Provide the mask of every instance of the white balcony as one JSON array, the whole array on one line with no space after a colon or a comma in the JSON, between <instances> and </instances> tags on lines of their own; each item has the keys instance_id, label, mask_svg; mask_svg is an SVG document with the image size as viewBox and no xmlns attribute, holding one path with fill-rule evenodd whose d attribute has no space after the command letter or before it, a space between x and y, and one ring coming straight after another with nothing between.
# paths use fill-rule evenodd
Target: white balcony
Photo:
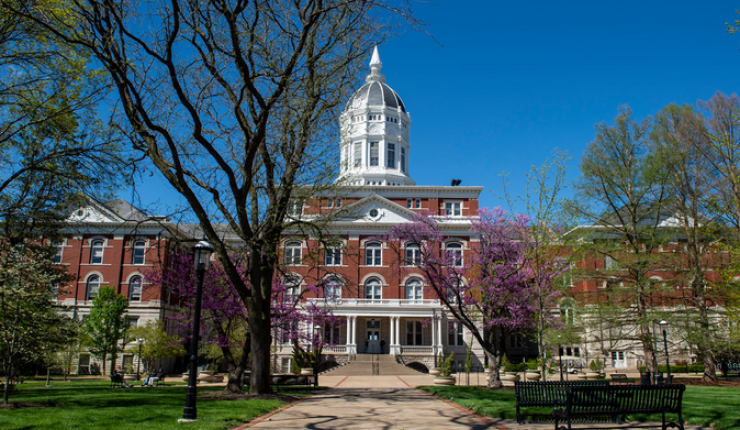
<instances>
[{"instance_id":1,"label":"white balcony","mask_svg":"<svg viewBox=\"0 0 740 430\"><path fill-rule=\"evenodd\" d=\"M313 298L307 300L320 306L335 307L363 307L412 308L426 308L439 307L441 302L437 299L361 299L347 298L335 299Z\"/></svg>"}]
</instances>

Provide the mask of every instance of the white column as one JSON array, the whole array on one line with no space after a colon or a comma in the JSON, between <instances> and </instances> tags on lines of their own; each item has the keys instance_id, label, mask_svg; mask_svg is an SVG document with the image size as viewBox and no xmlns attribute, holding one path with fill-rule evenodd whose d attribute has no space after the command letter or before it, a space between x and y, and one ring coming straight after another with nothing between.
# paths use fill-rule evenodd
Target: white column
<instances>
[{"instance_id":1,"label":"white column","mask_svg":"<svg viewBox=\"0 0 740 430\"><path fill-rule=\"evenodd\" d=\"M351 317L348 316L346 319L346 345L347 349L349 349L348 347L351 345L352 341L351 335L352 331Z\"/></svg>"},{"instance_id":2,"label":"white column","mask_svg":"<svg viewBox=\"0 0 740 430\"><path fill-rule=\"evenodd\" d=\"M443 344L442 343L441 335L442 331L442 318L440 314L440 317L437 322L437 345L441 348Z\"/></svg>"},{"instance_id":3,"label":"white column","mask_svg":"<svg viewBox=\"0 0 740 430\"><path fill-rule=\"evenodd\" d=\"M390 327L390 333L389 346L395 345L395 317L391 316L389 319Z\"/></svg>"},{"instance_id":4,"label":"white column","mask_svg":"<svg viewBox=\"0 0 740 430\"><path fill-rule=\"evenodd\" d=\"M400 321L401 317L399 316L395 318L397 318L396 331L396 344L399 345L401 344L400 339Z\"/></svg>"}]
</instances>

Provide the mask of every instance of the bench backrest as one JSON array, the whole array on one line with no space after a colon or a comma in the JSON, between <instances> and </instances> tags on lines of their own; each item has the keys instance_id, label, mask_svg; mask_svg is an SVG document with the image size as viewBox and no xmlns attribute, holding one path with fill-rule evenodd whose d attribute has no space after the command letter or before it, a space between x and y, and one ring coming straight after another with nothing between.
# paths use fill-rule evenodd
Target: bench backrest
<instances>
[{"instance_id":1,"label":"bench backrest","mask_svg":"<svg viewBox=\"0 0 740 430\"><path fill-rule=\"evenodd\" d=\"M671 385L630 385L599 387L588 386L572 387L567 387L567 404L571 411L597 411L602 410L606 412L622 411L647 412L680 412L685 385L673 384Z\"/></svg>"},{"instance_id":2,"label":"bench backrest","mask_svg":"<svg viewBox=\"0 0 740 430\"><path fill-rule=\"evenodd\" d=\"M565 388L570 387L581 387L585 386L592 387L602 387L609 386L610 382L606 380L584 381L580 380L576 381L557 381L535 382L515 382L515 396L518 403L530 403L551 404L561 399L565 400Z\"/></svg>"}]
</instances>

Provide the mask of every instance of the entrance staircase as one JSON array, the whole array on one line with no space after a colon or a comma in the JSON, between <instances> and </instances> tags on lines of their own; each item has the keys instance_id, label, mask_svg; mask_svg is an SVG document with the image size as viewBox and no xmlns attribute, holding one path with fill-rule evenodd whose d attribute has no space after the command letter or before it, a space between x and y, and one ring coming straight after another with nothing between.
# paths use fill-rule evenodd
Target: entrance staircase
<instances>
[{"instance_id":1,"label":"entrance staircase","mask_svg":"<svg viewBox=\"0 0 740 430\"><path fill-rule=\"evenodd\" d=\"M360 376L383 375L419 375L421 373L397 362L394 355L384 354L358 354L346 364L336 367L326 372L322 373L323 375L342 376Z\"/></svg>"}]
</instances>

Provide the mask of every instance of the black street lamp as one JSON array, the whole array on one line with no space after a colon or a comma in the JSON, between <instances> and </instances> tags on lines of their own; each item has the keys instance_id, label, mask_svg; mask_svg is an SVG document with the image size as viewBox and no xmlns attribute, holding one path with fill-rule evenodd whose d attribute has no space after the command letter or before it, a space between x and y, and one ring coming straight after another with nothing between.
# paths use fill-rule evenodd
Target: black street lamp
<instances>
[{"instance_id":1,"label":"black street lamp","mask_svg":"<svg viewBox=\"0 0 740 430\"><path fill-rule=\"evenodd\" d=\"M137 341L139 347L138 354L137 368L136 377L137 381L139 380L140 376L140 372L141 352L142 346L144 342L144 338L139 338Z\"/></svg>"},{"instance_id":2,"label":"black street lamp","mask_svg":"<svg viewBox=\"0 0 740 430\"><path fill-rule=\"evenodd\" d=\"M200 322L200 318L204 275L208 265L210 257L214 250L213 246L205 240L202 240L192 248L196 272L197 281L192 336L190 347L189 377L186 397L186 401L182 421L192 421L197 419L197 410L196 406L197 396L197 362Z\"/></svg>"},{"instance_id":3,"label":"black street lamp","mask_svg":"<svg viewBox=\"0 0 740 430\"><path fill-rule=\"evenodd\" d=\"M670 384L672 381L669 356L667 340L667 328L668 324L665 320L661 320L659 323L662 329L666 357L667 375L667 379L666 383Z\"/></svg>"},{"instance_id":4,"label":"black street lamp","mask_svg":"<svg viewBox=\"0 0 740 430\"><path fill-rule=\"evenodd\" d=\"M558 343L559 361L560 381L563 382L563 374L562 355L562 346L560 342L560 335L558 335Z\"/></svg>"}]
</instances>

